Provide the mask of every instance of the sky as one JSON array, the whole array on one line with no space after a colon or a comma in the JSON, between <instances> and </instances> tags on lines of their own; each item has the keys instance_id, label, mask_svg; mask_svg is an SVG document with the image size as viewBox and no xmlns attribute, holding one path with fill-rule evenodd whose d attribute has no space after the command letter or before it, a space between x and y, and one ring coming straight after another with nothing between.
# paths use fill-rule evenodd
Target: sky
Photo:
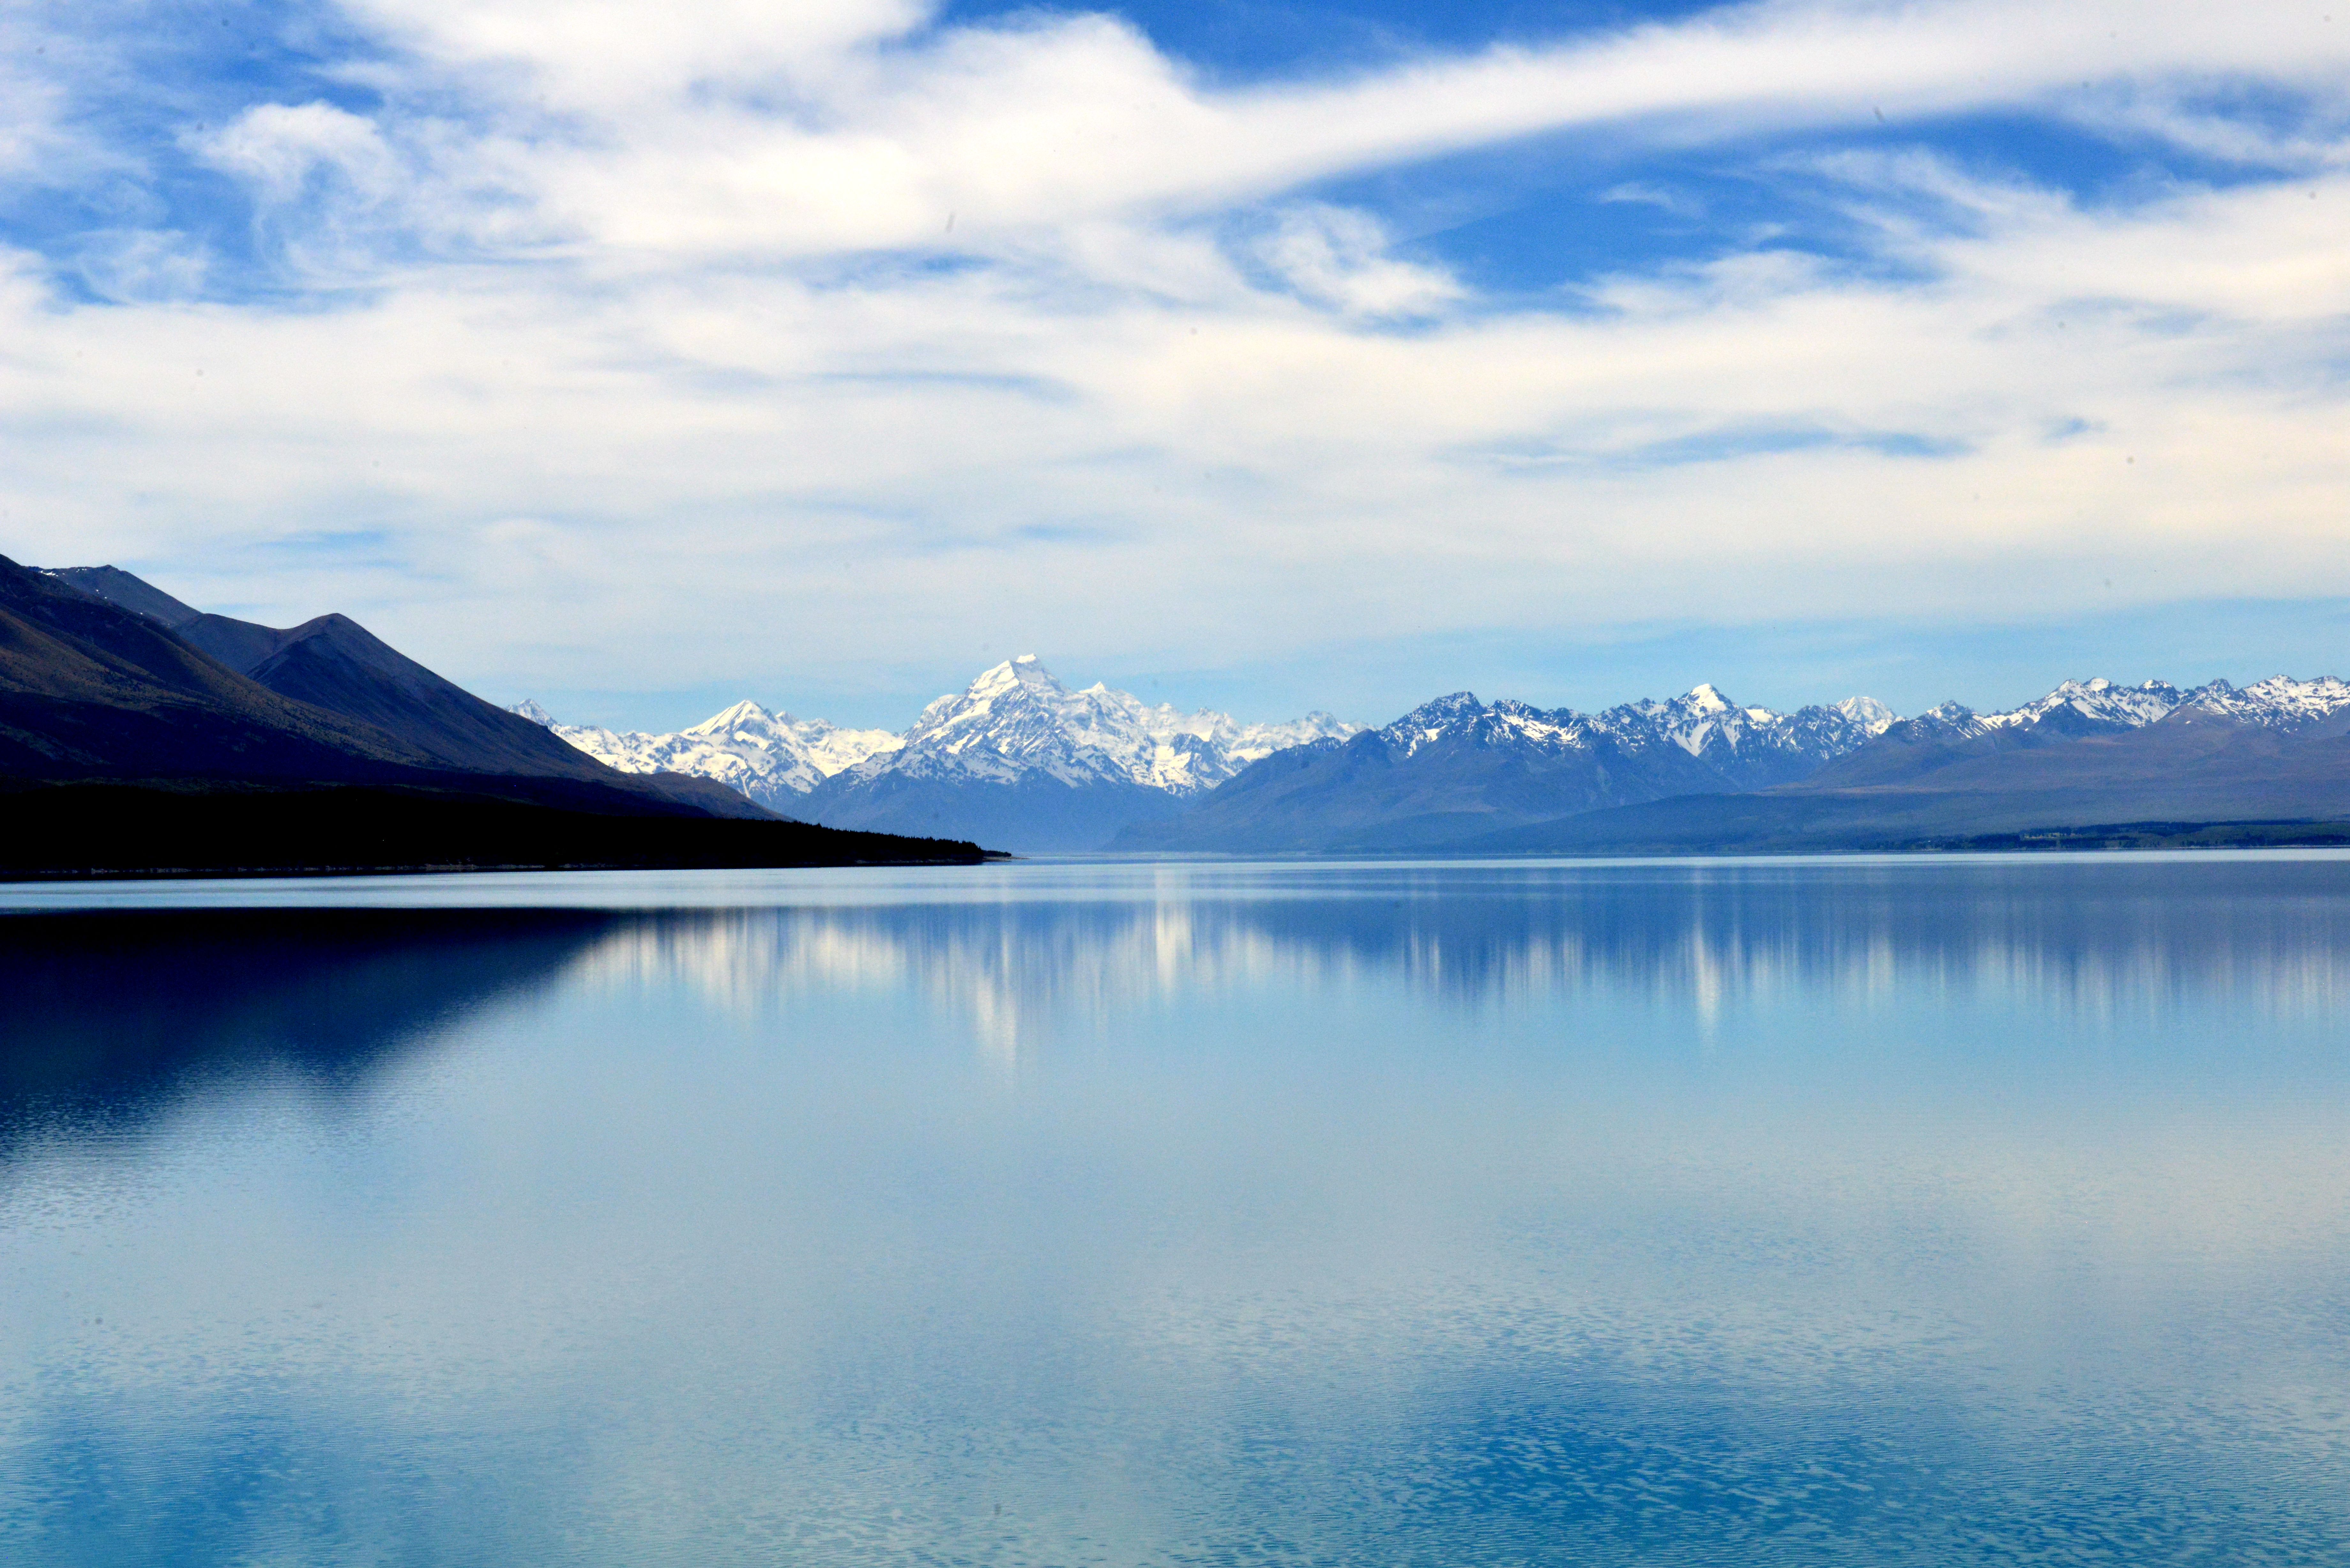
<instances>
[{"instance_id":1,"label":"sky","mask_svg":"<svg viewBox=\"0 0 2350 1568\"><path fill-rule=\"evenodd\" d=\"M1159 4L1068 8L866 0L0 1L0 554L34 565L120 564L199 607L283 625L337 609L494 701L535 696L567 721L672 729L740 699L893 730L993 661L1030 651L1066 679L1268 720L1318 708L1376 723L1451 690L1589 708L1712 680L1742 702L2014 703L2064 679L2350 674L2350 5L1922 0L1910 4Z\"/></svg>"}]
</instances>

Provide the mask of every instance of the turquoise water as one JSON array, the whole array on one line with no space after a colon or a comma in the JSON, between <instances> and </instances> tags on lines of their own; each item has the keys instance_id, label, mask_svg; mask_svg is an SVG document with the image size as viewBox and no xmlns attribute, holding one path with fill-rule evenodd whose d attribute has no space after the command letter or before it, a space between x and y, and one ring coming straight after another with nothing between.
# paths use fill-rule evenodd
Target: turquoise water
<instances>
[{"instance_id":1,"label":"turquoise water","mask_svg":"<svg viewBox=\"0 0 2350 1568\"><path fill-rule=\"evenodd\" d=\"M0 889L0 1559L12 1563L2350 1563L2350 859L2282 855L1664 864L1023 864L972 868Z\"/></svg>"}]
</instances>

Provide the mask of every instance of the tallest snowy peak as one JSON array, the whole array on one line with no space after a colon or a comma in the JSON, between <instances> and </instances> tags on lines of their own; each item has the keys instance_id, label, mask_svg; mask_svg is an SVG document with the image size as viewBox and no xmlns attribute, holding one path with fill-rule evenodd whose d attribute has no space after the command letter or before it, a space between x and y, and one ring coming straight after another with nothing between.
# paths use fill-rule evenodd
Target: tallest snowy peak
<instances>
[{"instance_id":1,"label":"tallest snowy peak","mask_svg":"<svg viewBox=\"0 0 2350 1568\"><path fill-rule=\"evenodd\" d=\"M1004 785L1046 780L1073 787L1108 784L1142 787L1182 797L1214 786L1261 756L1310 741L1349 736L1358 729L1321 713L1285 724L1240 724L1225 714L1153 706L1098 682L1085 691L1071 691L1033 655L1023 655L984 670L962 693L941 695L926 708L899 749L860 764L834 789L843 793L868 784L898 790L918 780Z\"/></svg>"},{"instance_id":2,"label":"tallest snowy peak","mask_svg":"<svg viewBox=\"0 0 2350 1568\"><path fill-rule=\"evenodd\" d=\"M733 734L745 729L764 731L773 730L780 722L788 722L788 716L772 713L754 701L743 701L682 732L687 734L704 737Z\"/></svg>"},{"instance_id":3,"label":"tallest snowy peak","mask_svg":"<svg viewBox=\"0 0 2350 1568\"><path fill-rule=\"evenodd\" d=\"M965 694L967 700L982 700L1008 692L1022 686L1051 691L1065 690L1057 680L1034 654L1024 654L1000 663L984 671L972 681Z\"/></svg>"},{"instance_id":4,"label":"tallest snowy peak","mask_svg":"<svg viewBox=\"0 0 2350 1568\"><path fill-rule=\"evenodd\" d=\"M1700 712L1727 711L1731 705L1715 686L1709 682L1697 685L1688 694L1688 699Z\"/></svg>"}]
</instances>

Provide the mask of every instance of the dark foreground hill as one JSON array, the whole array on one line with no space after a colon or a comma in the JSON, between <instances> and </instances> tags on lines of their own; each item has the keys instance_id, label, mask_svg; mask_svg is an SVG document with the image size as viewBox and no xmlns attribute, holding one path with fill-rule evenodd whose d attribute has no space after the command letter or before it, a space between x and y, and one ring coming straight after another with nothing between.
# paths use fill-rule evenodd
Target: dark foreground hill
<instances>
[{"instance_id":1,"label":"dark foreground hill","mask_svg":"<svg viewBox=\"0 0 2350 1568\"><path fill-rule=\"evenodd\" d=\"M976 860L976 846L834 831L785 821L712 780L618 774L525 721L482 702L337 616L282 632L196 613L135 578L107 568L42 574L0 557L0 782L10 825L0 876L390 869L501 866L756 866Z\"/></svg>"},{"instance_id":2,"label":"dark foreground hill","mask_svg":"<svg viewBox=\"0 0 2350 1568\"><path fill-rule=\"evenodd\" d=\"M760 821L679 814L619 815L446 790L355 786L177 790L110 784L49 785L0 794L12 830L0 844L0 879L177 876L270 876L473 870L733 868L883 864L978 864L985 856L972 843L843 831L778 819Z\"/></svg>"},{"instance_id":3,"label":"dark foreground hill","mask_svg":"<svg viewBox=\"0 0 2350 1568\"><path fill-rule=\"evenodd\" d=\"M367 728L432 767L472 774L575 780L679 801L723 815L758 816L767 815L723 785L678 774L619 774L531 722L483 701L380 640L351 618L332 613L285 630L197 611L130 574L111 566L60 568L37 576L137 615L268 691Z\"/></svg>"}]
</instances>

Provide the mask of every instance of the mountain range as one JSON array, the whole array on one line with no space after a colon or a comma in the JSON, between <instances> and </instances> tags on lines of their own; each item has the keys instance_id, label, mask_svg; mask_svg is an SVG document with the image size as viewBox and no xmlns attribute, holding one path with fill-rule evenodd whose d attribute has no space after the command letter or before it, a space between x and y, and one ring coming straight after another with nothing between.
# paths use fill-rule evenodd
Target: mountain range
<instances>
[{"instance_id":1,"label":"mountain range","mask_svg":"<svg viewBox=\"0 0 2350 1568\"><path fill-rule=\"evenodd\" d=\"M927 707L904 733L843 728L743 702L673 735L561 725L534 704L495 709L337 614L280 629L203 612L110 566L39 571L0 558L0 779L16 830L0 867L326 867L511 864L762 865L853 859L976 858L979 849L1607 854L2147 843L2350 842L2350 685L2331 677L2193 687L2068 680L2017 709L1979 711L1953 701L1906 719L1861 696L1784 712L1735 702L1712 685L1588 713L1455 691L1372 731L1320 712L1273 725L1150 703L1101 684L1075 691L1028 655L998 665ZM711 836L730 818L763 836Z\"/></svg>"},{"instance_id":2,"label":"mountain range","mask_svg":"<svg viewBox=\"0 0 2350 1568\"><path fill-rule=\"evenodd\" d=\"M2185 692L2158 680L2134 687L2066 681L2041 700L2008 712L1979 713L1953 701L1894 725L1874 742L1794 784L1749 794L1660 801L1575 815L1482 836L1455 847L1473 852L1610 854L2350 841L2350 685L2330 676L2303 681L2278 676L2241 689L2220 680Z\"/></svg>"},{"instance_id":3,"label":"mountain range","mask_svg":"<svg viewBox=\"0 0 2350 1568\"><path fill-rule=\"evenodd\" d=\"M904 734L841 729L742 704L678 735L629 735L559 726L554 732L624 767L670 766L737 783L788 815L837 826L954 835L1020 850L1171 850L1232 853L1566 852L1916 846L2049 831L2074 835L2117 825L2350 821L2350 747L2324 744L2350 725L2350 686L2331 678L2196 687L2068 680L2019 708L1980 712L1952 701L1906 720L1866 696L1782 712L1735 702L1712 685L1589 713L1453 692L1373 731L1318 712L1291 723L1243 726L1223 714L1153 707L1101 685L1074 691L1027 657L999 665L931 705Z\"/></svg>"},{"instance_id":4,"label":"mountain range","mask_svg":"<svg viewBox=\"0 0 2350 1568\"><path fill-rule=\"evenodd\" d=\"M1493 831L1604 807L1681 796L1759 789L1805 779L1827 763L1861 748L1897 721L1890 710L1865 696L1784 714L1735 703L1707 683L1677 699L1627 702L1595 714L1503 700L1488 705L1465 691L1430 701L1381 729L1295 748L1247 771L1208 799L1168 820L1128 829L1118 842L1121 847L1253 852L1395 850L1438 846Z\"/></svg>"},{"instance_id":5,"label":"mountain range","mask_svg":"<svg viewBox=\"0 0 2350 1568\"><path fill-rule=\"evenodd\" d=\"M1358 728L1320 711L1286 723L1244 725L1220 712L1152 705L1100 683L1073 691L1030 654L983 671L963 691L937 698L904 734L844 729L741 702L683 732L651 734L556 724L533 701L514 711L550 725L555 734L615 767L632 772L665 767L724 781L788 815L846 829L971 838L992 846L1027 852L1097 849L1132 824L1166 816L1265 757L1303 743L1353 735Z\"/></svg>"},{"instance_id":6,"label":"mountain range","mask_svg":"<svg viewBox=\"0 0 2350 1568\"><path fill-rule=\"evenodd\" d=\"M561 724L535 701L525 701L510 711L544 727L564 742L621 773L636 774L667 772L713 779L767 806L789 814L820 782L877 753L899 748L903 738L884 730L845 730L822 720L801 720L746 700L684 731L660 734Z\"/></svg>"},{"instance_id":7,"label":"mountain range","mask_svg":"<svg viewBox=\"0 0 2350 1568\"><path fill-rule=\"evenodd\" d=\"M1466 693L1433 701L1378 732L1272 758L1170 821L1127 832L1120 844L1136 848L1605 854L1917 848L1970 843L2021 843L2034 833L2065 842L2133 841L2203 834L2219 825L2341 823L2350 816L2350 684L2277 677L2241 690L2221 680L2186 692L2163 682L2068 681L2019 709L1981 713L1952 701L1905 721L1862 699L1784 715L1736 708L1707 686L1670 703L1636 702L1594 716L1478 702Z\"/></svg>"}]
</instances>

